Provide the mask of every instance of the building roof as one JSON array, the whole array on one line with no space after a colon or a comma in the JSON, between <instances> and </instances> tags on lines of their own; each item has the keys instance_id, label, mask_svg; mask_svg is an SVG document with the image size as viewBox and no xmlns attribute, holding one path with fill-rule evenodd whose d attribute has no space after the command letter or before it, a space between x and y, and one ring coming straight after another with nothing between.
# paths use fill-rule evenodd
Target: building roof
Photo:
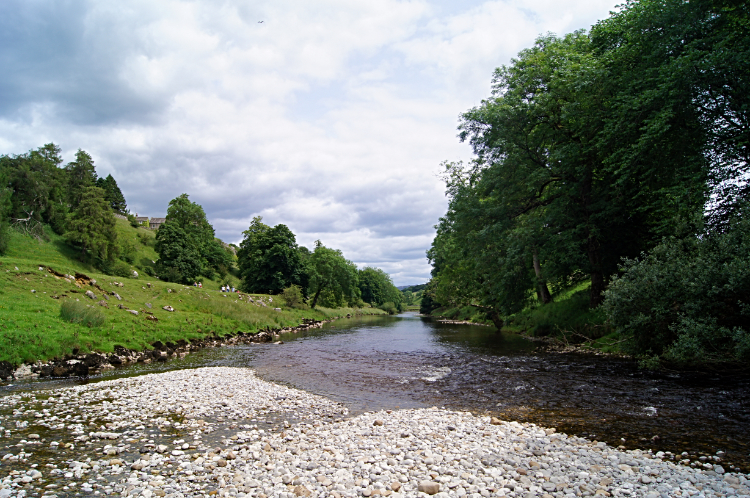
<instances>
[{"instance_id":1,"label":"building roof","mask_svg":"<svg viewBox=\"0 0 750 498\"><path fill-rule=\"evenodd\" d=\"M158 223L160 224L165 222L166 220L166 218L150 218L150 223Z\"/></svg>"},{"instance_id":2,"label":"building roof","mask_svg":"<svg viewBox=\"0 0 750 498\"><path fill-rule=\"evenodd\" d=\"M142 216L138 216L134 218L136 219L136 221L140 222L144 221L148 221L150 219L147 217Z\"/></svg>"}]
</instances>

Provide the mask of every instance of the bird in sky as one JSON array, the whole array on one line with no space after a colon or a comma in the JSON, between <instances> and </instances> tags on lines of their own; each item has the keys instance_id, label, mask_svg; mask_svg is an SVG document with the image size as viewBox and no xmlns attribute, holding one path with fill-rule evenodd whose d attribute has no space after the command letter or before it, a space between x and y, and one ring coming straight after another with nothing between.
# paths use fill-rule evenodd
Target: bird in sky
<instances>
[{"instance_id":1,"label":"bird in sky","mask_svg":"<svg viewBox=\"0 0 750 498\"><path fill-rule=\"evenodd\" d=\"M264 21L260 20L262 21L258 21L258 23L264 23Z\"/></svg>"}]
</instances>

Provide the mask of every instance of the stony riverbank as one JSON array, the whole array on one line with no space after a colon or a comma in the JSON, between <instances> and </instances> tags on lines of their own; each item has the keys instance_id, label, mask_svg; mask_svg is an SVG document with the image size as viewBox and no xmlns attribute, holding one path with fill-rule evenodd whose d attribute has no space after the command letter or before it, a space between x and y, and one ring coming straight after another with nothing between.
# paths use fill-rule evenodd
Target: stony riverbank
<instances>
[{"instance_id":1,"label":"stony riverbank","mask_svg":"<svg viewBox=\"0 0 750 498\"><path fill-rule=\"evenodd\" d=\"M106 495L141 496L279 496L421 496L425 493L442 497L531 496L645 496L649 497L750 495L746 475L724 473L719 465L696 469L660 460L661 455L640 451L624 451L538 427L436 408L386 411L349 417L346 407L325 398L260 380L248 369L217 367L153 374L45 391L15 392L0 399L0 497Z\"/></svg>"},{"instance_id":2,"label":"stony riverbank","mask_svg":"<svg viewBox=\"0 0 750 498\"><path fill-rule=\"evenodd\" d=\"M7 362L0 362L0 381L29 378L50 377L62 378L74 376L83 377L99 374L103 371L139 363L163 362L183 357L192 352L206 348L228 346L243 344L272 342L277 340L281 334L300 332L321 327L335 319L325 320L304 319L299 326L264 330L254 334L240 332L222 337L214 335L199 339L163 343L158 341L151 345L152 349L135 350L116 345L114 352L109 354L99 353L80 354L76 353L65 358L24 364L15 368Z\"/></svg>"}]
</instances>

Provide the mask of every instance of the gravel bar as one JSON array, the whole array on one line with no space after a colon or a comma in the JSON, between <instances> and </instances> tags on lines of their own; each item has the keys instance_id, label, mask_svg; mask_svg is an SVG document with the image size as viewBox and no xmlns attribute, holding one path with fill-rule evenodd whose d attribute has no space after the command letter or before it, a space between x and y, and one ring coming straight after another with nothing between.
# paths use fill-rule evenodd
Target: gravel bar
<instances>
[{"instance_id":1,"label":"gravel bar","mask_svg":"<svg viewBox=\"0 0 750 498\"><path fill-rule=\"evenodd\" d=\"M357 497L386 496L485 497L496 496L525 497L622 496L655 498L660 497L750 496L746 475L728 472L710 461L698 469L662 460L663 454L637 450L619 450L602 443L558 433L553 429L438 408L379 411L350 417L345 406L326 398L259 379L250 368L214 367L146 375L43 391L16 392L0 398L0 497L127 496L158 497Z\"/></svg>"}]
</instances>

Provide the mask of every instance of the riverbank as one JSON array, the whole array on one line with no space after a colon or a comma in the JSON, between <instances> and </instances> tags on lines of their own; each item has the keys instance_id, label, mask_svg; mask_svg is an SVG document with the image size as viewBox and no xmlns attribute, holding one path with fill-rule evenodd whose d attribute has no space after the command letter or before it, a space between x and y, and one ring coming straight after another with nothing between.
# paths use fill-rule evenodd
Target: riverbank
<instances>
[{"instance_id":1,"label":"riverbank","mask_svg":"<svg viewBox=\"0 0 750 498\"><path fill-rule=\"evenodd\" d=\"M161 344L197 341L297 327L311 321L319 322L355 314L386 314L377 308L301 309L289 306L278 296L225 292L165 282L148 277L121 278L95 273L83 273L62 259L59 253L39 252L39 259L0 258L0 370L4 371L22 364L77 359L81 354L98 353L110 356L120 350L136 351L151 350L156 342ZM65 319L60 310L65 302L81 309ZM83 314L97 319L86 327Z\"/></svg>"},{"instance_id":2,"label":"riverbank","mask_svg":"<svg viewBox=\"0 0 750 498\"><path fill-rule=\"evenodd\" d=\"M37 392L17 392L0 398L0 455L0 498L39 495L63 497L76 495L209 496L417 496L423 491L443 497L604 495L608 496L704 496L749 495L747 476L727 473L720 466L707 463L702 470L662 461L660 453L625 451L530 424L519 424L442 409L389 410L348 418L347 408L326 398L260 380L250 369L219 367L167 372Z\"/></svg>"}]
</instances>

